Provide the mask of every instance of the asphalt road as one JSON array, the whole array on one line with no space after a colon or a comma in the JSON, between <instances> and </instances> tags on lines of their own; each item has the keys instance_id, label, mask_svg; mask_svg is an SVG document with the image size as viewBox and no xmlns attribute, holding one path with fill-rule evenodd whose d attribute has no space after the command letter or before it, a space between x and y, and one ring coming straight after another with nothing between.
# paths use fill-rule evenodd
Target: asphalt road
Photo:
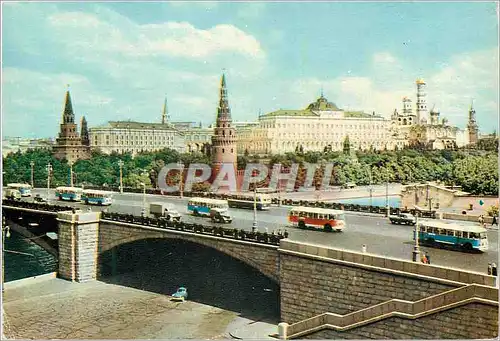
<instances>
[{"instance_id":1,"label":"asphalt road","mask_svg":"<svg viewBox=\"0 0 500 341\"><path fill-rule=\"evenodd\" d=\"M400 259L411 259L413 248L412 233L414 227L390 224L387 218L377 215L346 212L346 222L347 226L343 232L330 232L302 230L287 226L287 213L290 207L273 207L268 211L257 211L257 224L259 231L270 231L287 228L291 240L299 241L355 251L362 251L362 245L366 244L368 253ZM459 251L427 247L420 247L423 252L428 251L433 264L485 273L489 262L498 262L498 230L488 230L489 250L483 253L467 253ZM140 215L143 205L143 194L126 193L122 194L116 193L114 197L114 203L108 207L108 212L130 213L136 215ZM211 225L211 221L206 218L189 216L186 211L188 198L182 198L165 197L154 195L145 195L146 208L150 202L165 202L172 203L183 216L183 220L189 222L196 222ZM253 210L231 208L230 212L233 217L233 222L224 226L233 227L240 229L251 230L254 217ZM84 204L57 201L51 191L51 203L74 206L86 209L90 207L95 211L104 209L104 207L90 206ZM36 189L32 192L46 196L46 190ZM31 200L29 197L23 200Z\"/></svg>"}]
</instances>

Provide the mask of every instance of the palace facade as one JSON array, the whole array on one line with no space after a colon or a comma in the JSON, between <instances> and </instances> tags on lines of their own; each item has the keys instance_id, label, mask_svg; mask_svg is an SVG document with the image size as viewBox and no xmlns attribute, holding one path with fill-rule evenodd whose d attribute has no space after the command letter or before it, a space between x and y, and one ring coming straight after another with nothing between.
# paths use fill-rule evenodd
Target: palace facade
<instances>
[{"instance_id":1,"label":"palace facade","mask_svg":"<svg viewBox=\"0 0 500 341\"><path fill-rule=\"evenodd\" d=\"M352 111L345 111L339 108L333 103L328 101L322 94L319 98L304 109L279 110L259 116L259 121L237 127L238 145L238 150L241 155L246 152L252 155L273 154L280 154L288 152L293 152L300 148L304 151L317 151L321 152L325 150L342 151L344 139L348 136L353 148L358 149L372 149L377 150L390 149L389 136L390 121L378 115Z\"/></svg>"}]
</instances>

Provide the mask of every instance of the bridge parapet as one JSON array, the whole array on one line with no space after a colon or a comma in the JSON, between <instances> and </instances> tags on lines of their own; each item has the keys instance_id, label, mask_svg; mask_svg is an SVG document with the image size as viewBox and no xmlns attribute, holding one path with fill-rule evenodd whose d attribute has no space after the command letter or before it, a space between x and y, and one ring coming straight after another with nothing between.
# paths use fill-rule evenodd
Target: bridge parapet
<instances>
[{"instance_id":1,"label":"bridge parapet","mask_svg":"<svg viewBox=\"0 0 500 341\"><path fill-rule=\"evenodd\" d=\"M352 266L380 271L397 275L403 274L417 278L425 278L429 280L452 285L475 284L490 286L496 286L497 277L474 272L434 265L424 264L419 262L415 262L363 253L331 248L300 242L292 241L287 239L282 241L280 245L280 252L291 254L301 254L308 257L324 261L342 264L348 264Z\"/></svg>"}]
</instances>

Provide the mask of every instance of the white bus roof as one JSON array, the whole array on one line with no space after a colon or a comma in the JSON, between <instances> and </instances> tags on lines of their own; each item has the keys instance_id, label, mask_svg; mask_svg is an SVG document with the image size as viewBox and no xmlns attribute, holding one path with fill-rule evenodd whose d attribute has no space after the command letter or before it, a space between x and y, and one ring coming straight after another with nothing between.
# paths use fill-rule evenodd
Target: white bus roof
<instances>
[{"instance_id":1,"label":"white bus roof","mask_svg":"<svg viewBox=\"0 0 500 341\"><path fill-rule=\"evenodd\" d=\"M211 203L218 204L222 205L227 204L227 200L214 199L210 198L194 197L196 198L192 198L188 201L190 202L194 201L202 203Z\"/></svg>"},{"instance_id":2,"label":"white bus roof","mask_svg":"<svg viewBox=\"0 0 500 341\"><path fill-rule=\"evenodd\" d=\"M298 206L300 207L295 207L290 210L290 212L295 211L306 212L324 214L344 214L343 210L328 209L322 208L312 207Z\"/></svg>"},{"instance_id":3,"label":"white bus roof","mask_svg":"<svg viewBox=\"0 0 500 341\"><path fill-rule=\"evenodd\" d=\"M31 185L23 183L10 183L6 185L9 187L31 187Z\"/></svg>"},{"instance_id":4,"label":"white bus roof","mask_svg":"<svg viewBox=\"0 0 500 341\"><path fill-rule=\"evenodd\" d=\"M60 190L77 191L82 191L82 188L78 187L73 187L59 186L61 187L57 187L56 190Z\"/></svg>"},{"instance_id":5,"label":"white bus roof","mask_svg":"<svg viewBox=\"0 0 500 341\"><path fill-rule=\"evenodd\" d=\"M113 194L113 192L109 191L98 190L90 189L86 189L82 191L85 193L94 194L102 194L104 195L109 194Z\"/></svg>"},{"instance_id":6,"label":"white bus roof","mask_svg":"<svg viewBox=\"0 0 500 341\"><path fill-rule=\"evenodd\" d=\"M474 232L478 233L487 232L487 229L483 227L475 225L463 225L452 222L446 222L439 220L438 221L434 220L419 220L419 225L429 226L432 227L444 229L454 230L468 232Z\"/></svg>"}]
</instances>

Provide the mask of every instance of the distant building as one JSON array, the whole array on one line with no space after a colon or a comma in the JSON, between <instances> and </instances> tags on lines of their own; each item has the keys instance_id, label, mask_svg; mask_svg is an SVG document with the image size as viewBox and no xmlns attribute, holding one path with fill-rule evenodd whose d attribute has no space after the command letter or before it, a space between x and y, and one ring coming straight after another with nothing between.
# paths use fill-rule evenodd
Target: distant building
<instances>
[{"instance_id":1,"label":"distant building","mask_svg":"<svg viewBox=\"0 0 500 341\"><path fill-rule=\"evenodd\" d=\"M401 114L396 109L391 117L391 137L393 144L400 149L407 146L419 146L429 149L451 149L467 145L469 139L467 131L462 130L455 126L449 125L447 118L440 118L440 112L433 107L428 113L425 88L427 84L421 79L416 80L417 92L416 115L414 115L411 106L411 100L406 97L403 98L403 109Z\"/></svg>"},{"instance_id":2,"label":"distant building","mask_svg":"<svg viewBox=\"0 0 500 341\"><path fill-rule=\"evenodd\" d=\"M208 127L202 127L201 121L198 125L194 122L172 122L173 125L184 137L185 146L186 152L199 152L208 153L210 152L212 136L214 135L214 129L212 125Z\"/></svg>"},{"instance_id":3,"label":"distant building","mask_svg":"<svg viewBox=\"0 0 500 341\"><path fill-rule=\"evenodd\" d=\"M392 147L389 135L390 121L374 114L352 111L345 111L339 108L335 104L330 102L322 94L319 98L304 109L296 109L286 110L282 109L259 116L258 122L251 123L238 127L238 153L243 153L247 150L250 155L281 154L288 152L295 152L297 148L301 148L304 152L311 151L323 152L324 150L343 151L343 142L348 134L351 147L356 150L361 149L368 149L381 150Z\"/></svg>"},{"instance_id":4,"label":"distant building","mask_svg":"<svg viewBox=\"0 0 500 341\"><path fill-rule=\"evenodd\" d=\"M81 137L78 132L72 105L69 89L66 93L62 122L60 125L60 131L52 150L54 157L58 159L65 159L69 162L74 162L80 159L86 159L90 158L90 149L88 144L84 144ZM84 117L82 119L82 123L84 122L86 130L86 121ZM82 128L82 132L84 132L83 127Z\"/></svg>"},{"instance_id":5,"label":"distant building","mask_svg":"<svg viewBox=\"0 0 500 341\"><path fill-rule=\"evenodd\" d=\"M170 124L152 123L129 121L109 121L108 123L96 127L90 128L90 145L92 149L99 150L104 153L109 154L113 152L120 153L131 153L134 155L140 152L146 152L157 151L166 148L174 149L180 152L184 152L185 148L184 138L181 133Z\"/></svg>"},{"instance_id":6,"label":"distant building","mask_svg":"<svg viewBox=\"0 0 500 341\"><path fill-rule=\"evenodd\" d=\"M53 146L54 142L53 138L32 139L28 139L17 137L5 137L2 142L2 156L4 157L12 153L20 152L23 153L30 149L44 149L51 150Z\"/></svg>"}]
</instances>

